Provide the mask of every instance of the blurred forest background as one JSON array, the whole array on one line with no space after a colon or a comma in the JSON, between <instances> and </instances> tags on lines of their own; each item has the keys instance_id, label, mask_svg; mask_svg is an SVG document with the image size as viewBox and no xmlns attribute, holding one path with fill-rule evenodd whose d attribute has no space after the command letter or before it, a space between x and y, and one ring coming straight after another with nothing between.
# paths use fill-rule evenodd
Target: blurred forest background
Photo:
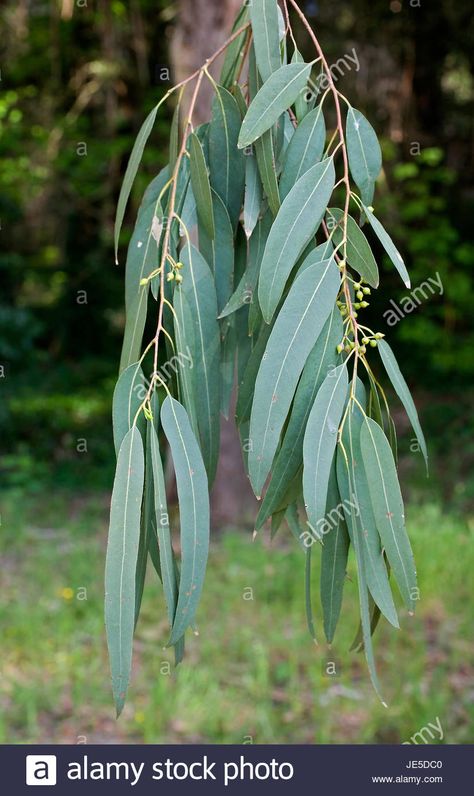
<instances>
[{"instance_id":1,"label":"blurred forest background","mask_svg":"<svg viewBox=\"0 0 474 796\"><path fill-rule=\"evenodd\" d=\"M1 619L6 624L0 741L75 741L82 727L89 740L208 740L237 742L247 734L259 742L402 741L444 710L452 741L468 741L473 692L466 697L466 682L474 670L473 650L466 640L466 586L473 577L466 544L472 531L473 479L474 316L470 274L474 257L474 18L470 5L444 0L302 0L301 5L313 25L331 63L355 51L360 67L341 76L342 91L370 118L383 142L384 166L376 197L377 211L404 254L415 287L438 273L443 286L394 327L385 330L382 314L408 294L390 267L384 268L382 286L371 305L373 327L387 332L418 403L432 458L431 480L425 480L419 458L410 454L409 425L401 412L402 480L414 511L414 542L422 575L426 558L427 597L416 632L404 627L402 639L383 649L395 710L390 716L365 707L366 681L360 661L338 684L332 697L312 661L314 652L304 634L299 553L277 548L273 563L269 551L248 549L248 531L228 534L214 551L205 610L217 611L212 599L224 577L238 589L251 578L265 582L258 619L237 615L239 630L218 649L219 630L199 648L192 640L189 660L202 671L196 676L209 701L210 717L197 702L183 725L173 715L192 693L189 669L173 686L153 685L152 716L146 684L156 663L150 651L164 634L156 628L157 607L150 602L139 645L136 695L119 729L112 723L101 628L101 574L108 498L114 465L110 412L124 325L123 282L126 247L143 190L166 162L172 104L161 109L135 185L122 236L120 266L114 266L112 240L115 203L134 138L146 114L176 78L185 76L222 42L239 4L234 0L5 0L1 6L0 161L0 388L0 469L4 559ZM339 701L342 718L319 725L315 718L325 699ZM241 726L227 724L235 700L245 703ZM231 622L232 602L229 596L215 622ZM288 612L298 626L292 646L289 626L279 626ZM75 589L88 582L89 600L80 604ZM36 638L38 624L50 627L50 638ZM262 640L254 647L253 622L262 628ZM296 25L301 52L308 52L306 38ZM222 666L224 683L212 676L213 666ZM247 673L237 674L234 653Z\"/></svg>"}]
</instances>

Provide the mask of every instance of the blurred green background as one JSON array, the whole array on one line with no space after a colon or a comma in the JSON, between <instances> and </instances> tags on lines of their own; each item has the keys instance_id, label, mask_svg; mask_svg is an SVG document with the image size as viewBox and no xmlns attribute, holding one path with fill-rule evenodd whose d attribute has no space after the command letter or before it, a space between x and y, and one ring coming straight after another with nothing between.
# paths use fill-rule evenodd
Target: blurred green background
<instances>
[{"instance_id":1,"label":"blurred green background","mask_svg":"<svg viewBox=\"0 0 474 796\"><path fill-rule=\"evenodd\" d=\"M405 256L415 287L438 274L443 286L401 322L386 330L382 314L409 294L387 263L371 311L371 325L386 332L416 397L431 452L431 479L426 481L419 458L410 453L410 428L399 412L402 481L421 585L421 601L416 618L403 617L403 631L377 630L376 650L389 709L384 711L371 690L363 659L347 652L356 628L356 580L348 581L341 625L334 650L314 646L305 632L300 555L283 531L272 546L266 539L251 543L251 526L236 515L231 528L215 530L198 637L190 639L188 657L180 671L167 673L163 603L151 573L138 632L133 685L124 715L117 724L113 718L102 625L102 577L108 506L114 464L110 410L123 330L123 261L143 188L165 163L172 106L161 110L127 212L119 267L113 263L112 234L115 204L128 155L143 118L187 59L231 17L236 0L121 1L37 0L24 4L7 0L0 9L3 47L0 102L0 277L0 445L2 581L2 681L0 687L0 742L140 742L356 742L400 742L439 716L447 742L472 742L474 648L468 625L472 625L473 437L474 333L470 271L474 253L473 19L468 6L441 0L435 6L418 0L337 0L302 3L332 63L355 50L360 67L341 76L340 88L372 121L383 141L384 164L376 199L377 210ZM337 679L325 676L323 663L333 654L342 670ZM245 588L252 587L254 600L244 600Z\"/></svg>"}]
</instances>

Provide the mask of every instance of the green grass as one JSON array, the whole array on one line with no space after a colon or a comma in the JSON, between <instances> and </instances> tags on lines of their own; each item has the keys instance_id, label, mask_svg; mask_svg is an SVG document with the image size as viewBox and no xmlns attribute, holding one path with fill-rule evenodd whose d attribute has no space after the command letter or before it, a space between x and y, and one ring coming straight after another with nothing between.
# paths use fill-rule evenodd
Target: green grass
<instances>
[{"instance_id":1,"label":"green grass","mask_svg":"<svg viewBox=\"0 0 474 796\"><path fill-rule=\"evenodd\" d=\"M439 716L446 743L472 743L474 646L470 633L473 612L472 575L474 568L473 528L452 516L443 516L435 506L408 507L409 527L418 563L421 598L415 618L400 609L401 632L381 623L375 637L376 654L387 710L379 703L371 687L363 656L347 652L357 626L357 590L351 561L342 614L333 649L328 651L319 628L320 647L311 642L305 626L302 555L283 528L272 546L265 535L252 542L250 532L226 532L213 540L203 599L199 613L199 636L189 635L185 662L174 672L169 651L163 649L167 634L163 602L154 573L150 570L136 639L133 678L126 707L120 721L115 721L111 696L102 617L103 577L108 501L105 497L37 496L9 493L2 503L2 592L0 620L2 639L2 678L0 686L0 743L222 742L227 743L401 743ZM341 665L339 677L324 674L324 661L335 659Z\"/></svg>"}]
</instances>

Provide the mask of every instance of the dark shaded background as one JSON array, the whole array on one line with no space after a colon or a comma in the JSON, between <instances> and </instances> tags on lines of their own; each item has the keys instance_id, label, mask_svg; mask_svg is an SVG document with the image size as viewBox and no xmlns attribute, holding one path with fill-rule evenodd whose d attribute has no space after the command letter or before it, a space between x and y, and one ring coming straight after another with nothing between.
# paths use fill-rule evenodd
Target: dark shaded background
<instances>
[{"instance_id":1,"label":"dark shaded background","mask_svg":"<svg viewBox=\"0 0 474 796\"><path fill-rule=\"evenodd\" d=\"M145 185L166 162L171 106L160 112L127 213L120 267L113 265L112 228L116 198L130 149L142 120L173 78L170 48L179 74L217 37L232 4L210 0L175 3L148 0L83 2L76 0L3 2L3 46L0 102L1 152L0 362L3 367L0 419L2 440L1 479L4 484L39 489L52 479L56 486L109 487L113 462L109 414L123 327L123 264L136 210ZM353 104L366 112L383 139L384 169L378 189L377 208L406 257L414 286L438 271L444 284L444 297L432 297L389 334L418 402L433 452L438 459L429 488L463 509L473 495L466 476L474 455L468 407L472 402L473 349L472 298L469 275L474 252L472 233L474 148L472 114L474 91L473 16L468 4L419 0L335 0L303 3L332 64L355 47L361 70L348 72L339 83ZM379 328L390 297L397 301L407 293L389 266L372 307L373 324ZM77 448L86 439L88 456L81 458ZM302 51L308 43L300 36Z\"/></svg>"}]
</instances>

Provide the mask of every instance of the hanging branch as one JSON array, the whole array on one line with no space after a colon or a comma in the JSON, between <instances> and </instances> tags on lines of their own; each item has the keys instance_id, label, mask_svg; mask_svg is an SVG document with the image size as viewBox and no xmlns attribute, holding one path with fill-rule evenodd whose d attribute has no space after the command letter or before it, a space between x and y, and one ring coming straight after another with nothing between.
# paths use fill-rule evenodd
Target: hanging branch
<instances>
[{"instance_id":1,"label":"hanging branch","mask_svg":"<svg viewBox=\"0 0 474 796\"><path fill-rule=\"evenodd\" d=\"M321 555L320 601L324 634L331 643L340 616L349 552L355 550L361 623L352 648L364 649L373 686L380 696L371 639L381 617L399 627L390 581L392 577L410 614L419 595L396 469L396 433L387 398L368 358L375 348L411 422L426 462L428 453L414 404L389 344L359 320L372 290L379 287L379 269L361 222L376 236L407 286L410 280L402 258L372 208L376 180L381 168L380 146L370 123L338 90L319 40L295 0L283 2L283 14L275 0L255 0L240 10L229 38L198 70L166 93L144 122L131 154L118 204L115 232L115 252L129 194L160 105L177 95L170 137L169 164L151 182L143 197L128 250L125 272L126 323L120 373L113 400L114 441L118 459L113 492L106 566L106 624L116 711L122 711L131 674L133 633L139 614L148 556L162 582L176 663L183 659L185 631L194 625L206 568L209 539L209 492L216 470L219 448L219 414L228 415L235 370L237 375L236 421L242 442L244 465L260 505L254 533L271 520L272 537L285 521L304 554L306 616L312 639L319 635L311 585L313 544ZM180 559L173 549L164 480L165 439L175 468L179 503ZM193 113L204 77L211 82L214 95L210 122L194 128ZM305 64L297 47L289 10L300 20L315 49L315 59ZM319 64L328 84L320 100L306 95L314 64ZM183 93L195 79L187 116L180 131L179 117ZM142 342L148 310L157 321L156 331L149 343ZM332 98L336 117L336 129L327 131L324 110ZM223 52L226 57L218 80L209 69ZM151 381L145 382L144 363L152 365ZM351 199L359 214L360 224L350 215Z\"/></svg>"}]
</instances>

